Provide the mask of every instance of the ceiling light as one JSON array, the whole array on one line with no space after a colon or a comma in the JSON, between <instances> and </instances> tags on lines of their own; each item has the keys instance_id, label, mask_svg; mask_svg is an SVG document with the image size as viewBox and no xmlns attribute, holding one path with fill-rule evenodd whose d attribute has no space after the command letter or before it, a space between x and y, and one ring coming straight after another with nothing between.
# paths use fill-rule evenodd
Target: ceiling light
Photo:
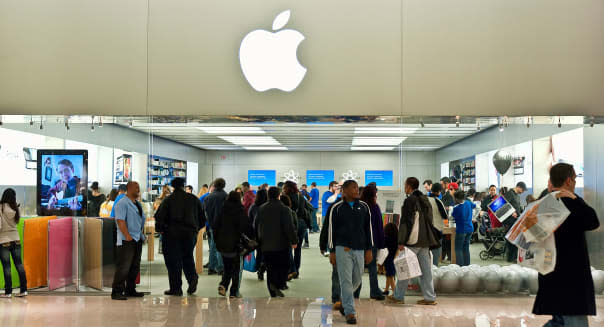
<instances>
[{"instance_id":1,"label":"ceiling light","mask_svg":"<svg viewBox=\"0 0 604 327\"><path fill-rule=\"evenodd\" d=\"M99 116L99 121L98 126L102 128L103 126L103 121L101 116Z\"/></svg>"},{"instance_id":2,"label":"ceiling light","mask_svg":"<svg viewBox=\"0 0 604 327\"><path fill-rule=\"evenodd\" d=\"M456 116L456 127L459 127L460 125L460 116Z\"/></svg>"},{"instance_id":3,"label":"ceiling light","mask_svg":"<svg viewBox=\"0 0 604 327\"><path fill-rule=\"evenodd\" d=\"M390 151L394 149L394 147L363 147L353 146L349 149L352 151Z\"/></svg>"},{"instance_id":4,"label":"ceiling light","mask_svg":"<svg viewBox=\"0 0 604 327\"><path fill-rule=\"evenodd\" d=\"M372 145L393 145L393 146L401 144L407 137L354 137L352 143L353 146Z\"/></svg>"},{"instance_id":5,"label":"ceiling light","mask_svg":"<svg viewBox=\"0 0 604 327\"><path fill-rule=\"evenodd\" d=\"M418 128L391 127L382 127L384 128L376 127L357 127L354 131L355 134L411 134L415 132Z\"/></svg>"},{"instance_id":6,"label":"ceiling light","mask_svg":"<svg viewBox=\"0 0 604 327\"><path fill-rule=\"evenodd\" d=\"M479 130L480 132L481 128L480 123L477 119L477 128L476 126L478 132Z\"/></svg>"},{"instance_id":7,"label":"ceiling light","mask_svg":"<svg viewBox=\"0 0 604 327\"><path fill-rule=\"evenodd\" d=\"M425 126L423 120L424 119L420 119L420 125L423 129Z\"/></svg>"},{"instance_id":8,"label":"ceiling light","mask_svg":"<svg viewBox=\"0 0 604 327\"><path fill-rule=\"evenodd\" d=\"M592 127L593 129L594 125L594 118L592 115L590 122L590 127Z\"/></svg>"},{"instance_id":9,"label":"ceiling light","mask_svg":"<svg viewBox=\"0 0 604 327\"><path fill-rule=\"evenodd\" d=\"M2 126L3 125L2 116L1 114L0 116L0 126Z\"/></svg>"},{"instance_id":10,"label":"ceiling light","mask_svg":"<svg viewBox=\"0 0 604 327\"><path fill-rule=\"evenodd\" d=\"M71 130L70 129L69 123L69 119L68 117L65 117L64 121L65 120L64 124L67 131Z\"/></svg>"},{"instance_id":11,"label":"ceiling light","mask_svg":"<svg viewBox=\"0 0 604 327\"><path fill-rule=\"evenodd\" d=\"M43 123L41 120L40 123L39 129L42 130L44 129Z\"/></svg>"},{"instance_id":12,"label":"ceiling light","mask_svg":"<svg viewBox=\"0 0 604 327\"><path fill-rule=\"evenodd\" d=\"M133 127L133 120L130 120L129 123L129 127Z\"/></svg>"},{"instance_id":13,"label":"ceiling light","mask_svg":"<svg viewBox=\"0 0 604 327\"><path fill-rule=\"evenodd\" d=\"M197 127L198 129L203 131L209 134L267 134L264 130L259 127L232 127L226 126L224 127Z\"/></svg>"},{"instance_id":14,"label":"ceiling light","mask_svg":"<svg viewBox=\"0 0 604 327\"><path fill-rule=\"evenodd\" d=\"M91 132L94 132L95 129L94 124L94 116L91 116Z\"/></svg>"},{"instance_id":15,"label":"ceiling light","mask_svg":"<svg viewBox=\"0 0 604 327\"><path fill-rule=\"evenodd\" d=\"M281 145L277 140L270 136L217 136L220 138L228 142L238 145Z\"/></svg>"},{"instance_id":16,"label":"ceiling light","mask_svg":"<svg viewBox=\"0 0 604 327\"><path fill-rule=\"evenodd\" d=\"M32 126L33 126L34 122L33 121L33 116L30 116L30 120L29 125Z\"/></svg>"},{"instance_id":17,"label":"ceiling light","mask_svg":"<svg viewBox=\"0 0 604 327\"><path fill-rule=\"evenodd\" d=\"M558 118L558 125L557 123L559 129L560 128L562 127L560 115Z\"/></svg>"},{"instance_id":18,"label":"ceiling light","mask_svg":"<svg viewBox=\"0 0 604 327\"><path fill-rule=\"evenodd\" d=\"M530 128L531 124L531 118L529 115L527 118L527 128Z\"/></svg>"},{"instance_id":19,"label":"ceiling light","mask_svg":"<svg viewBox=\"0 0 604 327\"><path fill-rule=\"evenodd\" d=\"M246 150L254 151L273 150L287 151L288 149L287 147L281 146L272 147L264 146L252 146L250 147L242 147Z\"/></svg>"},{"instance_id":20,"label":"ceiling light","mask_svg":"<svg viewBox=\"0 0 604 327\"><path fill-rule=\"evenodd\" d=\"M506 116L504 116L504 125L506 128L509 127L508 117Z\"/></svg>"}]
</instances>

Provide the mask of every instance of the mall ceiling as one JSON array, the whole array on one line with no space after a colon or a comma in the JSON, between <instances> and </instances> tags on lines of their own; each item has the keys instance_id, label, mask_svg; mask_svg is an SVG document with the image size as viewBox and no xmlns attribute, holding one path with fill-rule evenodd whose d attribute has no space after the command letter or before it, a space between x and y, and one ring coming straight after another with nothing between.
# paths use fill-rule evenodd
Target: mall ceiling
<instances>
[{"instance_id":1,"label":"mall ceiling","mask_svg":"<svg viewBox=\"0 0 604 327\"><path fill-rule=\"evenodd\" d=\"M530 1L438 0L366 1L362 0L250 1L143 0L133 1L30 0L0 2L0 114L119 115L409 115L435 116L602 115L604 106L604 0L534 0ZM296 90L286 92L274 89L263 92L255 91L243 75L238 54L243 38L253 30L270 30L275 17L288 8L292 13L284 28L299 31L305 38L297 49L298 60L308 71Z\"/></svg>"},{"instance_id":2,"label":"mall ceiling","mask_svg":"<svg viewBox=\"0 0 604 327\"><path fill-rule=\"evenodd\" d=\"M558 124L597 124L604 123L604 117L554 116L522 117L468 117L366 116L170 116L152 116L146 117L122 116L2 116L2 121L7 124L50 124L69 125L80 124L98 127L110 124L117 125L207 150L258 151L274 150L307 151L433 151L489 128L504 128L512 124L547 124L554 128Z\"/></svg>"}]
</instances>

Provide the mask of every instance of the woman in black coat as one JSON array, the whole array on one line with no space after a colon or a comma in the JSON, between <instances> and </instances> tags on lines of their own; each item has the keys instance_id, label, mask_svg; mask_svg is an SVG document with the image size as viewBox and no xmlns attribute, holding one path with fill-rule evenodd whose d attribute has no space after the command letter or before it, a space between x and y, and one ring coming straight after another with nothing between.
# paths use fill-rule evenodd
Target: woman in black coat
<instances>
[{"instance_id":1,"label":"woman in black coat","mask_svg":"<svg viewBox=\"0 0 604 327\"><path fill-rule=\"evenodd\" d=\"M221 296L225 296L230 283L232 282L230 289L230 297L241 297L239 291L241 271L242 267L241 262L242 258L239 254L238 244L242 233L250 236L250 226L249 219L241 202L241 194L232 190L229 194L224 204L222 213L213 227L214 231L216 246L222 257L224 266L221 282L219 284L218 291Z\"/></svg>"}]
</instances>

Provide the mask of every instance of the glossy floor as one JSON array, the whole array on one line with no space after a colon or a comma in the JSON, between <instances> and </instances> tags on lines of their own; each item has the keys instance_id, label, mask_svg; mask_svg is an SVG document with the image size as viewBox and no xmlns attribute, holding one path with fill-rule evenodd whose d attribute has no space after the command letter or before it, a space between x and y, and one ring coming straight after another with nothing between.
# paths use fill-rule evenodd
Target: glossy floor
<instances>
[{"instance_id":1,"label":"glossy floor","mask_svg":"<svg viewBox=\"0 0 604 327\"><path fill-rule=\"evenodd\" d=\"M247 326L330 326L345 325L343 317L338 313L332 314L330 305L319 299L285 298L280 299L252 298L230 300L225 298L177 297L167 297L147 296L141 299L131 299L127 301L113 301L107 296L30 296L26 298L3 299L0 303L0 323L1 327L24 326L87 326ZM535 316L530 313L534 299L530 297L441 297L437 306L421 306L415 305L389 306L377 301L362 299L357 302L359 326L542 326L549 318L544 316ZM604 299L598 298L598 316L590 317L590 326L604 326ZM420 298L407 297L407 303L413 303Z\"/></svg>"}]
</instances>

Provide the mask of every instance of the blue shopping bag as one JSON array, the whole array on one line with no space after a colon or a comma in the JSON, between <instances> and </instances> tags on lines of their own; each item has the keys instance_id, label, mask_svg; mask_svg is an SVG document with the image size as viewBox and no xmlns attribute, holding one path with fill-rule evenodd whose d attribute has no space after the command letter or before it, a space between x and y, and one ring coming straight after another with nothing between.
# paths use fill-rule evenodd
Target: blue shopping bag
<instances>
[{"instance_id":1,"label":"blue shopping bag","mask_svg":"<svg viewBox=\"0 0 604 327\"><path fill-rule=\"evenodd\" d=\"M255 272L257 271L256 266L255 252L254 251L244 257L244 262L243 269L250 272Z\"/></svg>"}]
</instances>

